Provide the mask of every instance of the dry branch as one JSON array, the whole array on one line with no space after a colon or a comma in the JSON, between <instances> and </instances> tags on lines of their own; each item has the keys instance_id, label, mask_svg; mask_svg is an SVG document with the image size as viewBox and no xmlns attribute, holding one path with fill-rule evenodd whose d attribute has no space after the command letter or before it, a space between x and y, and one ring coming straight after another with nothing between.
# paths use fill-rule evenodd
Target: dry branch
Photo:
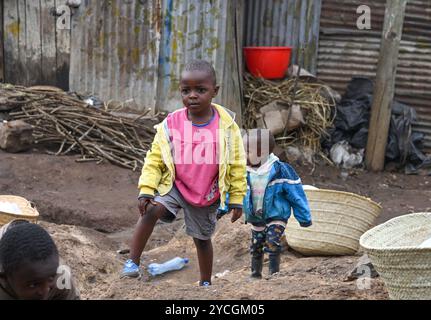
<instances>
[{"instance_id":1,"label":"dry branch","mask_svg":"<svg viewBox=\"0 0 431 320\"><path fill-rule=\"evenodd\" d=\"M72 152L79 153L83 156L77 162L97 161L98 163L105 160L117 165L134 170L142 166L147 151L150 147L155 132L152 126L162 120L162 115L158 114L154 116L148 115L149 111L147 110L133 118L111 114L108 110L99 109L89 106L84 102L66 93L40 89L34 89L6 84L0 84L0 97L6 97L9 120L22 120L34 126L34 135L36 143L48 145L58 148L56 152L46 152L57 155L66 155Z\"/></svg>"},{"instance_id":2,"label":"dry branch","mask_svg":"<svg viewBox=\"0 0 431 320\"><path fill-rule=\"evenodd\" d=\"M294 104L298 104L304 114L305 124L293 131L278 135L276 139L280 145L284 147L291 145L311 148L315 153L319 153L321 149L321 138L327 135L327 129L333 125L335 101L332 99L328 100L326 96L330 96L330 91L328 87L322 84L299 81L292 79L288 79L280 81L271 81L260 78L255 78L247 74L244 81L245 91L244 89L246 107L244 111L244 125L246 129L256 128L260 108L274 101L280 101L286 103L289 107ZM326 91L325 96L322 91Z\"/></svg>"}]
</instances>

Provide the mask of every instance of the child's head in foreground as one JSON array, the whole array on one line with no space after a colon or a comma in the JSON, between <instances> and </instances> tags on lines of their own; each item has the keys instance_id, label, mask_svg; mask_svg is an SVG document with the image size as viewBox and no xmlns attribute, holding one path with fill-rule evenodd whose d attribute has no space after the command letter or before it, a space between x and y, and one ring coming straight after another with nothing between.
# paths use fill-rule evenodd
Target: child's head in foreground
<instances>
[{"instance_id":1,"label":"child's head in foreground","mask_svg":"<svg viewBox=\"0 0 431 320\"><path fill-rule=\"evenodd\" d=\"M254 167L257 167L265 163L269 156L273 152L275 145L275 139L270 130L266 129L249 129L243 139L244 146L247 157L247 165Z\"/></svg>"},{"instance_id":2,"label":"child's head in foreground","mask_svg":"<svg viewBox=\"0 0 431 320\"><path fill-rule=\"evenodd\" d=\"M216 74L214 68L209 62L202 60L193 60L186 64L181 74L180 84L180 88L183 104L189 111L195 114L204 114L211 106L212 99L218 94L219 86L217 85Z\"/></svg>"},{"instance_id":3,"label":"child's head in foreground","mask_svg":"<svg viewBox=\"0 0 431 320\"><path fill-rule=\"evenodd\" d=\"M57 271L59 264L59 256L57 248L53 240L46 230L39 225L23 221L19 221L19 223L12 224L0 240L0 279L3 285L20 299L47 299L50 291L54 287Z\"/></svg>"}]
</instances>

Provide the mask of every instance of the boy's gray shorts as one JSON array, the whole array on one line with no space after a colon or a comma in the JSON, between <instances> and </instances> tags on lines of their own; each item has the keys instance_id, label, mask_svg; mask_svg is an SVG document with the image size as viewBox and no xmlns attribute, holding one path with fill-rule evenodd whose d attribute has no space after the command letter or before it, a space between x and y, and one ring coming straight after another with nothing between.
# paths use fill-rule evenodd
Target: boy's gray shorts
<instances>
[{"instance_id":1,"label":"boy's gray shorts","mask_svg":"<svg viewBox=\"0 0 431 320\"><path fill-rule=\"evenodd\" d=\"M169 193L163 196L157 195L155 196L154 201L163 205L169 213L161 219L164 222L172 222L181 208L184 210L186 233L190 236L202 240L209 240L215 231L217 210L220 204L220 200L218 200L213 204L207 207L196 207L186 202L175 186L169 191Z\"/></svg>"}]
</instances>

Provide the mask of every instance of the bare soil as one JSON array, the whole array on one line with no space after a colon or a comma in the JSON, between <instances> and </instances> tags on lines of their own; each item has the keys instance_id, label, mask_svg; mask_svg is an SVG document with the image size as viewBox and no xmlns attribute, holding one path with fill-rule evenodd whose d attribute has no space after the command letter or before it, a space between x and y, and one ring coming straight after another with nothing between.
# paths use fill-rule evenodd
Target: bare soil
<instances>
[{"instance_id":1,"label":"bare soil","mask_svg":"<svg viewBox=\"0 0 431 320\"><path fill-rule=\"evenodd\" d=\"M183 229L184 219L180 216L174 223L157 225L143 256L143 266L153 261L162 262L176 256L190 257L190 264L182 270L154 278L145 273L141 279L119 279L119 272L127 255L119 255L116 250L127 249L133 228L138 217L137 204L137 182L140 174L108 164L77 163L74 156L58 157L35 153L9 154L0 151L0 194L20 195L34 202L42 216L42 225L48 229L55 239L63 258L72 269L84 299L387 299L388 295L380 278L372 279L370 289L361 291L355 282L345 282L347 273L356 265L359 256L333 257L306 257L289 250L283 251L281 271L278 275L260 280L250 280L249 275L249 260L248 249L250 232L248 226L240 222L233 224L225 217L220 221L213 241L215 250L214 275L221 273L210 288L199 288L196 283L199 278L196 254L192 241L185 234ZM305 184L311 184L318 187L352 192L372 198L383 206L383 212L376 223L381 223L393 217L412 212L430 211L431 185L429 177L421 176L409 176L394 172L372 173L361 170L342 172L338 169L321 163L315 167L295 166Z\"/></svg>"}]
</instances>

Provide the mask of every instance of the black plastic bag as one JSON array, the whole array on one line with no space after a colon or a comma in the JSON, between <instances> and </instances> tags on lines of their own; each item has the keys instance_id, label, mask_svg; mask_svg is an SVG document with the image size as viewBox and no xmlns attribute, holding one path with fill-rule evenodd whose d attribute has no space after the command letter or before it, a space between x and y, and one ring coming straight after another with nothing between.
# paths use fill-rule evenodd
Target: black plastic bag
<instances>
[{"instance_id":1,"label":"black plastic bag","mask_svg":"<svg viewBox=\"0 0 431 320\"><path fill-rule=\"evenodd\" d=\"M342 140L346 140L352 147L359 149L366 148L371 114L373 87L373 83L370 79L361 77L354 77L349 84L346 91L336 109L337 113L334 122L334 127L328 131L330 137L321 143L328 151L333 145ZM423 134L413 131L412 126L416 121L417 116L414 109L406 105L394 100L392 107L390 126L385 156L387 162L396 162L401 166L405 166L405 173L414 173L420 169L431 165L431 158L423 154L421 150L422 148Z\"/></svg>"}]
</instances>

